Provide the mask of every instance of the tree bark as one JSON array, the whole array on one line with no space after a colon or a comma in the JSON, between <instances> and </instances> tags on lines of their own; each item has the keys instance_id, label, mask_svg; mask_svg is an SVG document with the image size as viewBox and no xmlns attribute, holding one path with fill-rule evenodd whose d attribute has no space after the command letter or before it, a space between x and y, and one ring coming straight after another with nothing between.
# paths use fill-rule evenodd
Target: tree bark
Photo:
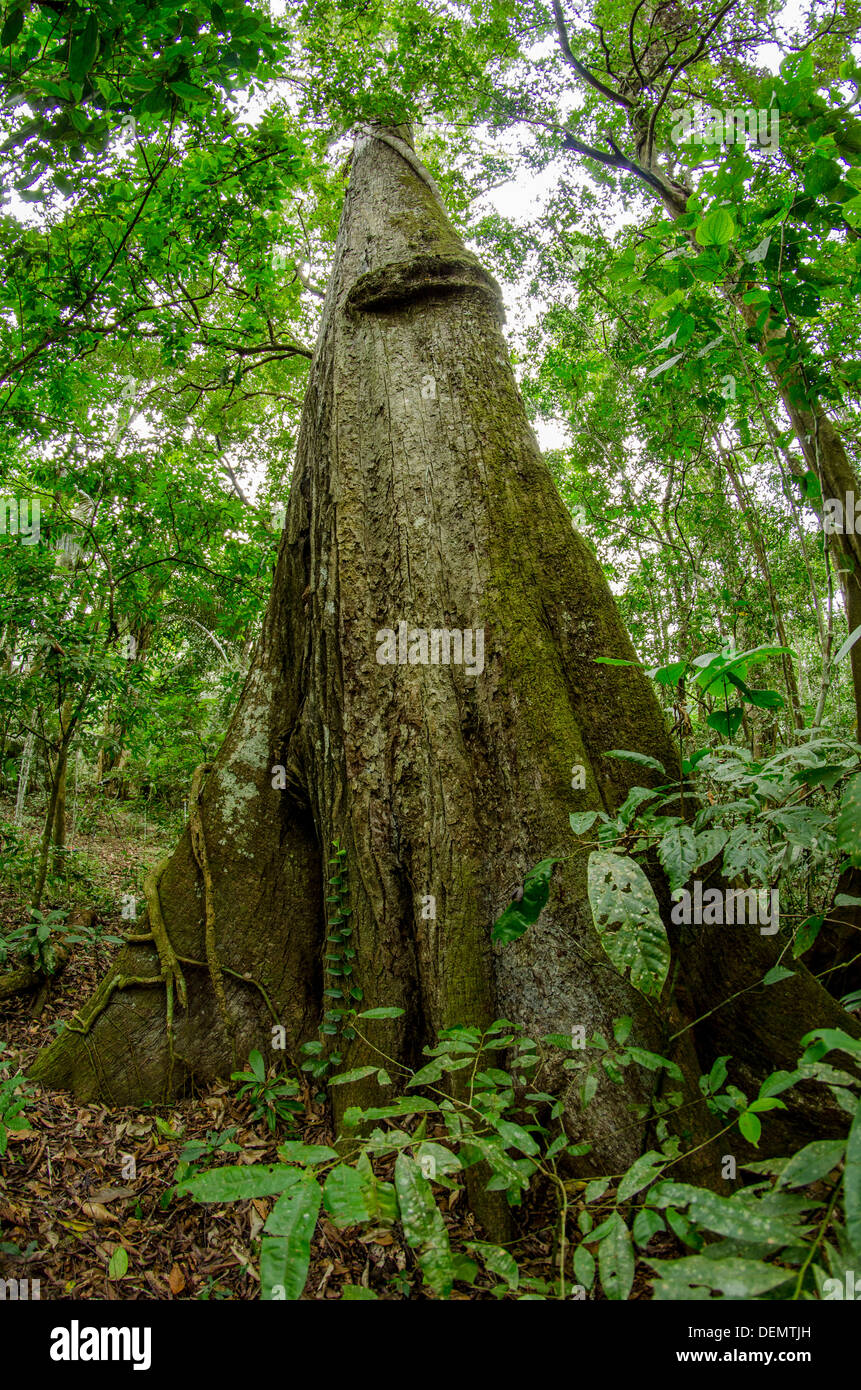
<instances>
[{"instance_id":1,"label":"tree bark","mask_svg":"<svg viewBox=\"0 0 861 1390\"><path fill-rule=\"evenodd\" d=\"M457 237L403 127L359 138L304 408L294 478L267 617L240 703L198 802L196 781L188 830L158 880L156 905L187 986L187 1007L176 1008L170 1045L164 990L127 982L160 975L153 943L130 943L82 1016L40 1055L32 1075L85 1096L128 1102L170 1094L229 1071L233 1054L267 1045L273 1020L285 1027L290 1057L317 1031L324 1008L325 866L335 839L345 848L355 957L350 980L364 992L361 1007L399 1005L405 1016L374 1025L373 1040L394 1058L411 1063L441 1027L511 1017L534 1036L583 1026L610 1035L614 1018L631 1014L637 1044L679 1056L689 1099L719 1050L734 1054L747 1074L793 1063L805 1028L851 1021L801 967L794 979L718 1007L767 971L774 948L752 929L673 929L677 986L663 1011L647 1003L610 964L596 937L587 900L585 854L574 854L568 812L617 807L639 776L606 752L623 747L657 756L671 773L679 765L652 688L639 668L597 665L597 656L635 657L601 568L571 524L527 421L502 334L499 288ZM648 1101L654 1080L633 1066L623 1087L604 1080L584 1113L569 1071L556 1075L572 1135L592 1141L594 1165L617 1172L640 1152L644 1126L631 1121L630 1103ZM483 631L484 665L379 662L380 632L408 628ZM559 854L551 898L538 924L513 946L491 947L490 928L532 864ZM336 1109L388 1095L370 1081L336 1088ZM346 1048L345 1066L365 1059L361 1039ZM571 791L574 765L585 769L585 789ZM694 1103L692 1129L707 1124ZM685 1025L714 1009L695 1031Z\"/></svg>"}]
</instances>

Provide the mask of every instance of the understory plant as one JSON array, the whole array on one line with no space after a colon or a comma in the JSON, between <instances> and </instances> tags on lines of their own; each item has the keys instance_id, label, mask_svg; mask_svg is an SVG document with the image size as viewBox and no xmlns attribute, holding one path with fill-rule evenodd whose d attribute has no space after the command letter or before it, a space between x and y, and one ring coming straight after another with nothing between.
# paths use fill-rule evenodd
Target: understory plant
<instances>
[{"instance_id":1,"label":"understory plant","mask_svg":"<svg viewBox=\"0 0 861 1390\"><path fill-rule=\"evenodd\" d=\"M458 1027L442 1033L419 1070L409 1070L379 1051L363 1031L368 1020L397 1016L398 1010L382 1008L351 1016L352 1027L379 1061L333 1077L331 1084L348 1086L374 1073L380 1085L396 1088L391 1103L345 1111L342 1150L293 1140L279 1147L279 1163L214 1167L178 1182L177 1192L203 1202L222 1203L252 1198L276 1198L264 1225L260 1254L261 1297L298 1300L305 1287L314 1232L322 1210L334 1227L365 1232L399 1226L429 1295L446 1299L458 1284L517 1299L630 1298L638 1264L656 1299L838 1297L844 1275L861 1261L861 1043L838 1030L817 1030L802 1040L806 1048L794 1071L773 1073L751 1098L728 1080L730 1057L719 1058L700 1084L706 1104L721 1123L711 1143L717 1143L736 1128L756 1146L763 1114L785 1107L781 1096L800 1081L826 1085L847 1114L847 1138L812 1142L792 1156L739 1164L753 1178L742 1183L724 1158L728 1194L674 1180L674 1168L691 1154L669 1123L683 1102L671 1084L640 1120L650 1119L655 1143L624 1172L583 1179L572 1174L591 1146L565 1132L562 1101L541 1087L547 1071L559 1062L577 1077L585 1126L599 1071L617 1085L630 1065L665 1072L669 1083L682 1080L674 1063L631 1043L631 1018L617 1019L611 1041L598 1034L587 1040L551 1035L537 1042L503 1019L485 1029ZM489 1191L503 1192L510 1206L520 1207L527 1193L541 1194L552 1208L553 1262L547 1278L538 1278L518 1261L516 1241L509 1247L475 1238L453 1250L444 1212L468 1168L486 1163ZM672 1257L649 1255L650 1242L659 1234L690 1252ZM377 1297L370 1288L346 1286L345 1299ZM838 1068L822 1060L831 1052L843 1053L849 1064ZM466 1085L450 1086L454 1073L466 1073Z\"/></svg>"}]
</instances>

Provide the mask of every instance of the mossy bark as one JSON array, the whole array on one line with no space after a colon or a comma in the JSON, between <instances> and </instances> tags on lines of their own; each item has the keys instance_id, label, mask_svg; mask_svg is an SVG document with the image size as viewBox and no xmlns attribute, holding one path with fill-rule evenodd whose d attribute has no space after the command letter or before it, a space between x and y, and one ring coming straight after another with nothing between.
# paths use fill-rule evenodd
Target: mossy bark
<instances>
[{"instance_id":1,"label":"mossy bark","mask_svg":"<svg viewBox=\"0 0 861 1390\"><path fill-rule=\"evenodd\" d=\"M614 1018L631 1013L639 1045L679 1056L690 1098L717 1051L741 1055L751 1069L791 1064L804 1028L847 1018L802 969L794 983L757 994L754 1030L739 1005L717 1010L702 1035L684 1026L763 973L770 947L749 928L676 939L679 989L664 1011L648 1006L613 968L596 938L587 901L584 854L574 855L568 812L618 806L637 777L607 750L625 747L678 763L651 686L638 668L597 665L594 658L635 656L599 564L572 526L529 426L502 335L499 288L457 238L432 186L398 148L408 131L359 139L304 409L297 462L269 612L239 707L202 793L200 808L210 874L216 945L233 1026L225 1027L206 964L185 967L189 1005L175 1010L173 1050L167 1044L163 990L103 983L78 1032L67 1030L40 1056L35 1074L45 1082L124 1102L154 1097L229 1071L234 1050L269 1045L272 1019L285 1026L290 1054L317 1032L323 1008L326 858L336 837L347 851L355 960L352 979L363 991L363 1007L399 1005L405 1016L374 1025L373 1040L396 1059L414 1061L439 1027L508 1016L536 1035L583 1026L610 1034ZM590 1108L582 1113L569 1073L559 1073L571 1134L592 1141L594 1163L618 1171L640 1151L643 1136L628 1107L649 1097L653 1079L633 1068L625 1087L604 1080ZM204 884L186 833L161 878L158 899L179 959L206 962ZM483 631L485 665L380 664L378 631L408 629ZM493 949L489 929L533 863L549 855L563 856L542 920L516 945ZM114 971L133 978L159 973L152 944L125 949ZM368 1100L374 1085L336 1088L338 1106ZM584 769L584 788L571 791L574 766ZM362 1043L355 1043L348 1063L361 1061ZM706 1125L694 1104L692 1128Z\"/></svg>"}]
</instances>

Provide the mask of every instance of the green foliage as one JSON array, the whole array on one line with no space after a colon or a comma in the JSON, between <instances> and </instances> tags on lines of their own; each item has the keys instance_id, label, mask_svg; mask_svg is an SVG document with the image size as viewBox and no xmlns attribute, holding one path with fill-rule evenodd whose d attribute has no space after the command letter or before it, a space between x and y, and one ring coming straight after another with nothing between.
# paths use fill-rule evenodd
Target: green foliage
<instances>
[{"instance_id":1,"label":"green foliage","mask_svg":"<svg viewBox=\"0 0 861 1390\"><path fill-rule=\"evenodd\" d=\"M303 1112L303 1105L295 1098L298 1094L298 1084L294 1078L274 1076L267 1077L265 1064L260 1053L254 1049L249 1056L248 1070L231 1072L231 1080L242 1082L237 1091L238 1098L247 1100L254 1121L264 1120L271 1133L275 1133L280 1125L289 1130L295 1128L295 1114Z\"/></svg>"},{"instance_id":2,"label":"green foliage","mask_svg":"<svg viewBox=\"0 0 861 1390\"><path fill-rule=\"evenodd\" d=\"M563 1103L541 1088L543 1075L564 1052L563 1066L581 1076L581 1105L588 1111L602 1071L606 1084L620 1085L629 1066L665 1072L669 1083L682 1080L677 1065L630 1042L632 1019L616 1020L612 1045L598 1033L582 1047L555 1036L536 1043L504 1019L483 1030L465 1027L446 1030L425 1053L432 1060L416 1073L401 1067L401 1085L428 1093L422 1097L399 1096L389 1107L352 1108L345 1118L349 1129L363 1133L338 1153L324 1145L286 1144L279 1151L283 1163L216 1168L187 1178L176 1190L208 1203L278 1196L265 1225L261 1251L261 1297L297 1300L305 1289L314 1229L321 1207L336 1229L399 1227L429 1293L445 1300L459 1283L492 1291L496 1297L525 1299L591 1296L598 1281L605 1299L626 1301L632 1294L638 1258L645 1263L656 1299L822 1297L826 1278L840 1279L861 1253L861 1119L861 1043L839 1030L817 1030L802 1040L806 1048L794 1072L769 1075L752 1101L728 1079L730 1057L718 1058L699 1086L712 1112L728 1121L711 1142L716 1144L733 1126L755 1141L750 1122L785 1104L776 1097L802 1082L850 1095L851 1121L847 1140L814 1141L790 1157L745 1163L755 1179L727 1195L672 1179L672 1170L686 1155L672 1122L686 1102L681 1092L666 1086L650 1108L658 1142L620 1174L581 1179L572 1176L572 1163L589 1152L589 1143L573 1144L561 1123ZM552 1281L537 1279L519 1267L515 1250L480 1241L467 1242L468 1257L453 1249L444 1217L447 1195L461 1185L465 1171L480 1161L488 1165L487 1190L502 1192L515 1209L539 1182L553 1193L557 1211L557 1271ZM649 1257L649 1242L659 1233L670 1233L695 1253L671 1258ZM836 1048L849 1055L854 1071L836 1070L821 1059ZM394 1159L394 1183L378 1177L374 1162ZM445 1081L467 1066L469 1087L451 1089ZM366 1297L348 1289L344 1298Z\"/></svg>"},{"instance_id":3,"label":"green foliage","mask_svg":"<svg viewBox=\"0 0 861 1390\"><path fill-rule=\"evenodd\" d=\"M551 858L540 862L526 874L520 896L497 918L492 930L492 939L502 942L510 942L522 936L530 925L536 922L549 897L550 882L554 866L559 861Z\"/></svg>"},{"instance_id":4,"label":"green foliage","mask_svg":"<svg viewBox=\"0 0 861 1390\"><path fill-rule=\"evenodd\" d=\"M31 1129L23 1110L32 1103L28 1096L29 1089L26 1079L20 1071L12 1072L10 1060L0 1057L0 1156L6 1155L10 1131L21 1131ZM0 1041L0 1052L5 1051L6 1044Z\"/></svg>"}]
</instances>

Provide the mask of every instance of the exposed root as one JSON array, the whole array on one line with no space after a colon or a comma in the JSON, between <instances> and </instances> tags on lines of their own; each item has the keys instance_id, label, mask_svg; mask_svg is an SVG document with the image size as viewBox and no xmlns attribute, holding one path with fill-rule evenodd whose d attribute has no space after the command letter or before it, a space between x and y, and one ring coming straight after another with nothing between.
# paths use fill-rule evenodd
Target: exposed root
<instances>
[{"instance_id":1,"label":"exposed root","mask_svg":"<svg viewBox=\"0 0 861 1390\"><path fill-rule=\"evenodd\" d=\"M162 977L165 981L168 993L168 1025L170 1030L173 1013L173 993L174 987L182 1007L187 1007L187 992L185 980L176 954L171 944L161 909L159 894L159 882L169 862L169 857L145 875L143 886L147 904L151 932L140 937L141 942L151 937L154 942L158 953Z\"/></svg>"},{"instance_id":2,"label":"exposed root","mask_svg":"<svg viewBox=\"0 0 861 1390\"><path fill-rule=\"evenodd\" d=\"M162 985L165 981L162 975L144 976L128 976L118 973L106 982L103 995L94 1000L92 1010L85 1020L77 1016L78 1021L70 1021L66 1026L69 1030L85 1036L90 1032L97 1018L107 1006L115 990L136 986Z\"/></svg>"},{"instance_id":3,"label":"exposed root","mask_svg":"<svg viewBox=\"0 0 861 1390\"><path fill-rule=\"evenodd\" d=\"M225 1028L232 1040L235 1059L236 1055L235 1024L231 1017L226 994L222 969L217 954L215 928L214 893L200 808L200 796L204 777L211 769L212 764L204 763L196 768L193 775L189 803L189 822L192 850L203 879L205 920L205 953L213 988L218 1006Z\"/></svg>"}]
</instances>

